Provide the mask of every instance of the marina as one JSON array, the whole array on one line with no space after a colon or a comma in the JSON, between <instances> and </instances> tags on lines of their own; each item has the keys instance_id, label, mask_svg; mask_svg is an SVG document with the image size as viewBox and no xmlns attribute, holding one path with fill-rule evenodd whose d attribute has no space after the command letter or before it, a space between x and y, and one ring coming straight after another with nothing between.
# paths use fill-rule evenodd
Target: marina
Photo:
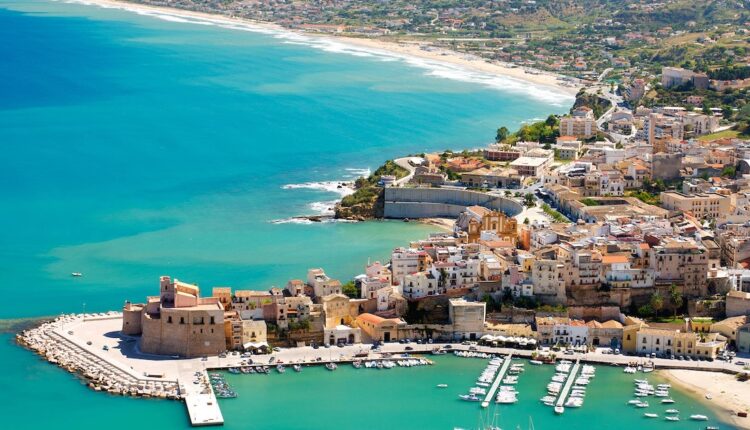
<instances>
[{"instance_id":1,"label":"marina","mask_svg":"<svg viewBox=\"0 0 750 430\"><path fill-rule=\"evenodd\" d=\"M489 389L485 398L481 405L484 408L488 407L496 392L505 374L510 366L512 358L512 354L508 354L510 355L506 356L498 373Z\"/></svg>"},{"instance_id":2,"label":"marina","mask_svg":"<svg viewBox=\"0 0 750 430\"><path fill-rule=\"evenodd\" d=\"M560 414L564 412L565 399L566 399L575 381L575 378L581 365L579 361L576 362L568 372L568 376L562 389L555 405L555 413ZM560 366L564 365L568 365L571 363L561 363Z\"/></svg>"},{"instance_id":3,"label":"marina","mask_svg":"<svg viewBox=\"0 0 750 430\"><path fill-rule=\"evenodd\" d=\"M401 367L429 367L433 360L411 354L428 354L440 345L413 345L413 351L404 351L405 344L384 344L381 352L375 353L364 345L354 345L337 348L335 356L327 349L316 350L310 347L286 349L272 355L252 356L252 364L247 364L248 359L232 354L222 357L153 360L150 356L139 355L133 342L128 337L114 337L106 334L116 332L121 323L120 313L115 312L100 314L67 315L24 332L18 341L38 352L47 360L82 376L93 389L126 396L175 398L185 402L190 422L196 425L220 424L227 416L221 409L245 403L254 396L241 388L248 381L274 381L270 386L308 376L306 367L319 367L330 378L343 370L359 373L385 375L385 370ZM535 365L525 371L520 358L530 358L531 351L478 347L476 351L469 351L470 345L453 346L458 353L449 358L466 364L484 362L483 372L495 365L496 371L477 380L474 392L469 393L480 403L518 404L519 410L530 407L517 397L517 386L525 384L543 384L539 377L546 374L551 365ZM571 400L587 393L589 366L585 365L586 359L576 360L580 375L571 376L574 364L560 360L553 368L569 371L563 381L570 384L569 395L563 398L561 385L555 396L547 395L547 403L556 404L560 399ZM457 383L454 379L440 377L429 385L434 392L450 392L449 388ZM666 385L656 385L653 399L671 399L679 402ZM225 383L218 383L219 393L210 383L212 373L223 374ZM626 377L621 368L615 367L607 370ZM328 372L323 368L327 363L337 370ZM665 397L655 397L657 391L669 394ZM285 373L279 373L278 364L284 365ZM678 414L658 414L679 419ZM596 357L587 357L589 363L597 362ZM644 413L657 413L645 407ZM709 415L702 411L691 415ZM443 389L435 390L436 385L443 385ZM435 361L446 356L436 355ZM297 366L300 371L289 372ZM603 356L615 360L619 357Z\"/></svg>"}]
</instances>

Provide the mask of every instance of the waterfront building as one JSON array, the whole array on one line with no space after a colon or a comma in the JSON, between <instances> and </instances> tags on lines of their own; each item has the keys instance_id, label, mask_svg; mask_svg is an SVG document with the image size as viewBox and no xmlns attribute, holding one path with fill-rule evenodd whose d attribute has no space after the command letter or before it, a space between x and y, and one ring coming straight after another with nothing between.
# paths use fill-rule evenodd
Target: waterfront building
<instances>
[{"instance_id":1,"label":"waterfront building","mask_svg":"<svg viewBox=\"0 0 750 430\"><path fill-rule=\"evenodd\" d=\"M449 318L453 327L453 334L455 339L465 339L476 340L482 336L484 330L486 311L486 303L482 302L469 302L462 298L449 300Z\"/></svg>"},{"instance_id":2,"label":"waterfront building","mask_svg":"<svg viewBox=\"0 0 750 430\"><path fill-rule=\"evenodd\" d=\"M215 355L225 351L227 342L225 336L224 317L225 309L217 297L201 297L198 286L181 282L177 278L173 281L167 276L161 276L160 281L160 296L148 296L146 304L134 304L126 302L123 312L123 334L134 336L140 335L139 346L140 350L145 353L164 355L177 355L183 357L196 357L206 355Z\"/></svg>"},{"instance_id":3,"label":"waterfront building","mask_svg":"<svg viewBox=\"0 0 750 430\"><path fill-rule=\"evenodd\" d=\"M307 276L307 283L313 290L313 295L318 298L334 294L342 294L342 287L340 281L328 277L325 273L323 269L318 268L316 269L309 269Z\"/></svg>"},{"instance_id":4,"label":"waterfront building","mask_svg":"<svg viewBox=\"0 0 750 430\"><path fill-rule=\"evenodd\" d=\"M362 330L363 335L367 337L369 341L380 341L387 342L399 340L400 338L399 332L404 330L407 324L403 319L397 318L385 318L369 313L361 313L355 320L355 325Z\"/></svg>"}]
</instances>

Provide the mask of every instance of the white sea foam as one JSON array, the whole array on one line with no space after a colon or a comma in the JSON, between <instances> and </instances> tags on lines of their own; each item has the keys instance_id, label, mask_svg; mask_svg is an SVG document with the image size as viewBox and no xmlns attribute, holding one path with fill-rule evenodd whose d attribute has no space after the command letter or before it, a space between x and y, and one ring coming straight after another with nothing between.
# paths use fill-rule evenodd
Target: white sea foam
<instances>
[{"instance_id":1,"label":"white sea foam","mask_svg":"<svg viewBox=\"0 0 750 430\"><path fill-rule=\"evenodd\" d=\"M338 201L334 200L330 201L314 202L309 204L310 209L315 212L321 215L334 215L334 207Z\"/></svg>"},{"instance_id":2,"label":"white sea foam","mask_svg":"<svg viewBox=\"0 0 750 430\"><path fill-rule=\"evenodd\" d=\"M347 176L358 178L361 177L366 177L370 176L371 172L372 171L368 168L360 169L362 168L346 168L345 171L348 172Z\"/></svg>"},{"instance_id":3,"label":"white sea foam","mask_svg":"<svg viewBox=\"0 0 750 430\"><path fill-rule=\"evenodd\" d=\"M287 43L304 45L328 52L373 58L382 61L391 61L400 60L411 66L426 70L426 75L440 78L474 83L490 88L502 91L527 94L532 97L555 106L568 106L574 97L554 87L534 83L511 77L476 71L463 66L435 60L425 59L381 49L359 46L327 38L307 35L266 24L254 24L250 22L238 22L222 17L199 17L186 12L157 10L141 5L101 3L95 1L79 0L66 0L65 3L75 3L124 10L166 21L202 25L212 25L228 29L253 32L270 35Z\"/></svg>"},{"instance_id":4,"label":"white sea foam","mask_svg":"<svg viewBox=\"0 0 750 430\"><path fill-rule=\"evenodd\" d=\"M305 189L325 191L338 194L342 197L348 195L353 194L354 190L349 182L343 181L323 181L321 182L310 182L298 184L289 184L282 186L282 189Z\"/></svg>"}]
</instances>

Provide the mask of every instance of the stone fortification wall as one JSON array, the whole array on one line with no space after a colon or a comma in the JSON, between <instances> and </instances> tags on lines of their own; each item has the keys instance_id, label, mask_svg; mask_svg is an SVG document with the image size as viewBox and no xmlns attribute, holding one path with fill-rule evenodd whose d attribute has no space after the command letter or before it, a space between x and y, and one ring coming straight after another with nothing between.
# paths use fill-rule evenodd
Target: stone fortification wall
<instances>
[{"instance_id":1,"label":"stone fortification wall","mask_svg":"<svg viewBox=\"0 0 750 430\"><path fill-rule=\"evenodd\" d=\"M514 216L520 213L523 208L521 204L508 198L472 191L456 189L434 188L385 188L384 218L420 218L443 217L457 217L468 206L481 206L495 210L499 210L509 216Z\"/></svg>"}]
</instances>

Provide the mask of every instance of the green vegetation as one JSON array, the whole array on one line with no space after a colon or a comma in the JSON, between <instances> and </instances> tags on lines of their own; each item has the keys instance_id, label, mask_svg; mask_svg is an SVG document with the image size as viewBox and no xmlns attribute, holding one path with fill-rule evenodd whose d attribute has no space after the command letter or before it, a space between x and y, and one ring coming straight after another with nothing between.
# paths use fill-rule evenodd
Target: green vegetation
<instances>
[{"instance_id":1,"label":"green vegetation","mask_svg":"<svg viewBox=\"0 0 750 430\"><path fill-rule=\"evenodd\" d=\"M750 77L750 66L728 66L713 70L709 70L707 74L710 79L721 80L732 80L745 79Z\"/></svg>"},{"instance_id":2,"label":"green vegetation","mask_svg":"<svg viewBox=\"0 0 750 430\"><path fill-rule=\"evenodd\" d=\"M288 329L290 332L301 331L305 331L310 329L310 322L306 319L302 319L296 320L290 319L288 325Z\"/></svg>"},{"instance_id":3,"label":"green vegetation","mask_svg":"<svg viewBox=\"0 0 750 430\"><path fill-rule=\"evenodd\" d=\"M498 129L496 135L496 141L499 143L506 143L512 145L519 141L536 141L549 144L555 143L556 139L559 135L559 119L556 115L551 115L545 120L530 124L523 124L517 132L510 134L507 128L503 126Z\"/></svg>"},{"instance_id":4,"label":"green vegetation","mask_svg":"<svg viewBox=\"0 0 750 430\"><path fill-rule=\"evenodd\" d=\"M362 177L358 178L355 182L356 192L343 198L341 202L341 207L350 207L365 204L374 204L380 194L380 190L378 183L383 175L393 175L398 179L407 176L409 172L404 168L397 165L393 160L388 160L381 166L377 168L373 174L366 178Z\"/></svg>"},{"instance_id":5,"label":"green vegetation","mask_svg":"<svg viewBox=\"0 0 750 430\"><path fill-rule=\"evenodd\" d=\"M600 202L594 199L590 198L583 198L585 199L581 199L580 202L587 206L599 206L600 204Z\"/></svg>"},{"instance_id":6,"label":"green vegetation","mask_svg":"<svg viewBox=\"0 0 750 430\"><path fill-rule=\"evenodd\" d=\"M342 285L342 293L351 298L360 298L360 292L358 288L356 286L355 282L351 281L348 282Z\"/></svg>"},{"instance_id":7,"label":"green vegetation","mask_svg":"<svg viewBox=\"0 0 750 430\"><path fill-rule=\"evenodd\" d=\"M644 190L639 190L637 191L627 191L623 194L628 197L634 197L647 204L659 206L660 200L659 195L650 193Z\"/></svg>"},{"instance_id":8,"label":"green vegetation","mask_svg":"<svg viewBox=\"0 0 750 430\"><path fill-rule=\"evenodd\" d=\"M652 294L652 295L649 301L650 308L654 311L654 315L658 318L658 312L664 307L664 302L663 298L660 293L657 291Z\"/></svg>"},{"instance_id":9,"label":"green vegetation","mask_svg":"<svg viewBox=\"0 0 750 430\"><path fill-rule=\"evenodd\" d=\"M544 203L541 207L544 212L548 215L556 222L561 223L566 222L570 222L567 218L559 212L551 208L548 204Z\"/></svg>"}]
</instances>

